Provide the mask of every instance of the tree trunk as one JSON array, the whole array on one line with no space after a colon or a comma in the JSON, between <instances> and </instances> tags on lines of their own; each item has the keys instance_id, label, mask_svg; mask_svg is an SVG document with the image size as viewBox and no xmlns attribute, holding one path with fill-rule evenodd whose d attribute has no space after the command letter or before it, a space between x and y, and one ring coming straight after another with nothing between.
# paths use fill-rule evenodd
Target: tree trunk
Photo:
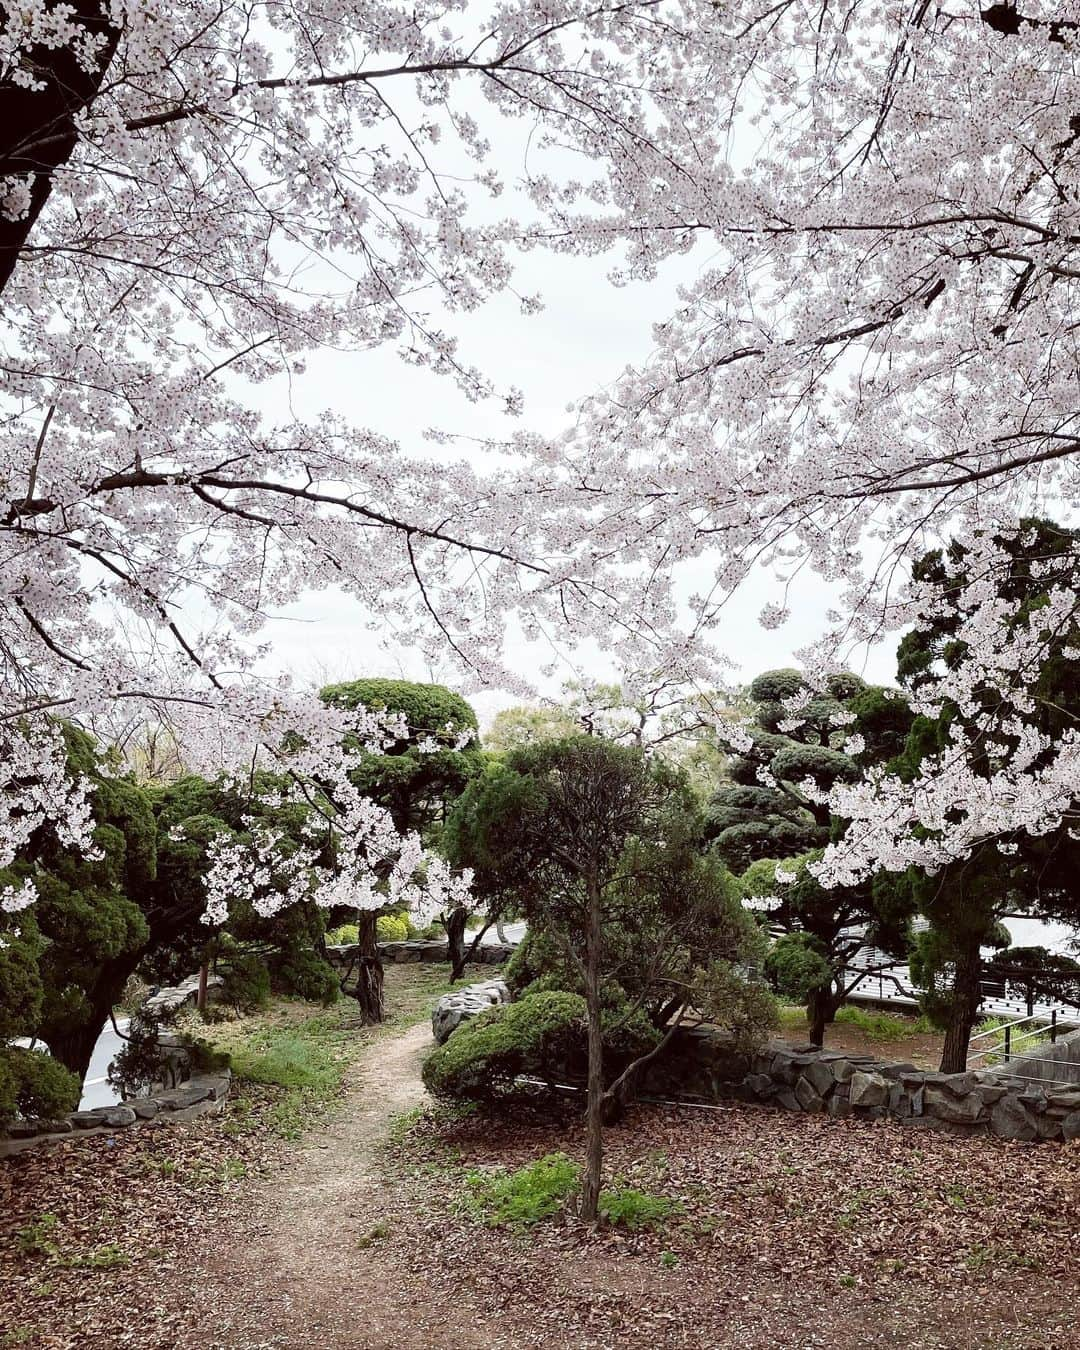
<instances>
[{"instance_id":1,"label":"tree trunk","mask_svg":"<svg viewBox=\"0 0 1080 1350\"><path fill-rule=\"evenodd\" d=\"M597 1220L602 1167L603 1121L605 1098L603 1079L603 1048L601 1019L600 978L602 951L602 930L599 889L594 880L589 881L589 904L586 933L585 988L587 1015L587 1046L588 1050L586 1140L586 1162L582 1188L581 1217L589 1223Z\"/></svg>"},{"instance_id":2,"label":"tree trunk","mask_svg":"<svg viewBox=\"0 0 1080 1350\"><path fill-rule=\"evenodd\" d=\"M208 963L205 958L200 966L196 1008L200 1016L205 1016L207 1008L208 982L209 968Z\"/></svg>"},{"instance_id":3,"label":"tree trunk","mask_svg":"<svg viewBox=\"0 0 1080 1350\"><path fill-rule=\"evenodd\" d=\"M377 915L373 912L366 912L359 916L358 927L359 965L356 990L354 994L364 1023L369 1025L380 1023L384 1020L384 971L377 947Z\"/></svg>"},{"instance_id":4,"label":"tree trunk","mask_svg":"<svg viewBox=\"0 0 1080 1350\"><path fill-rule=\"evenodd\" d=\"M980 982L982 963L978 939L973 939L959 952L956 960L954 984L940 1067L942 1073L959 1073L966 1070L970 1036L977 1017L980 1000Z\"/></svg>"},{"instance_id":5,"label":"tree trunk","mask_svg":"<svg viewBox=\"0 0 1080 1350\"><path fill-rule=\"evenodd\" d=\"M110 24L103 0L74 0L69 21L87 34L103 39L95 68L87 72L80 63L75 47L70 44L55 47L33 46L22 61L43 87L29 90L8 79L0 82L0 180L10 176L25 180L29 189L29 201L17 220L9 219L0 211L0 290L6 285L50 193L56 170L67 163L77 143L76 118L96 97L116 49L121 31ZM54 2L47 9L60 8Z\"/></svg>"},{"instance_id":6,"label":"tree trunk","mask_svg":"<svg viewBox=\"0 0 1080 1350\"><path fill-rule=\"evenodd\" d=\"M465 935L468 913L466 908L459 906L453 910L444 921L448 942L448 953L451 966L450 982L455 982L463 976L466 963Z\"/></svg>"},{"instance_id":7,"label":"tree trunk","mask_svg":"<svg viewBox=\"0 0 1080 1350\"><path fill-rule=\"evenodd\" d=\"M48 1046L53 1056L65 1067L84 1079L88 1070L94 1049L114 1007L121 997L128 978L140 958L136 955L121 957L116 963L109 963L97 974L91 987L81 990L88 1010L76 1025L62 1017L56 1030L46 1022L41 1026L39 1034Z\"/></svg>"},{"instance_id":8,"label":"tree trunk","mask_svg":"<svg viewBox=\"0 0 1080 1350\"><path fill-rule=\"evenodd\" d=\"M811 1044L819 1047L823 1045L826 1025L833 1023L840 1001L839 997L830 989L823 988L811 992L807 1005L808 1037Z\"/></svg>"}]
</instances>

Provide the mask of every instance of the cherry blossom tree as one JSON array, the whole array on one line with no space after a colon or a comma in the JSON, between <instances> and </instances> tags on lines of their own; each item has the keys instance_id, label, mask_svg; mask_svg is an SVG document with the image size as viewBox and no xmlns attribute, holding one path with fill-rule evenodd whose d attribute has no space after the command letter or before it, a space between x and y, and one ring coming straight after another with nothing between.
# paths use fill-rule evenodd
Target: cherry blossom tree
<instances>
[{"instance_id":1,"label":"cherry blossom tree","mask_svg":"<svg viewBox=\"0 0 1080 1350\"><path fill-rule=\"evenodd\" d=\"M88 813L64 780L47 713L106 720L118 705L147 706L170 723L192 769L248 760L283 725L303 725L310 744L335 744L349 728L339 711L250 677L265 616L303 592L335 584L428 653L445 646L480 680L498 673L506 612L524 604L536 622L592 627L619 604L594 567L575 570L580 508L554 494L541 452L481 474L464 461L406 453L377 429L349 425L338 415L272 426L260 413L260 390L300 377L311 350L396 348L406 362L446 375L471 399L495 398L513 412L521 400L467 360L448 324L511 286L513 253L548 240L558 250L591 254L632 233L645 201L708 145L708 90L688 72L694 31L653 1L475 6L311 0L186 0L163 11L124 0L29 0L0 18L0 272L4 384L0 430L0 635L1 865L12 858L44 811L87 845ZM520 127L524 147L518 217L498 214L505 178L494 163L490 130ZM606 223L603 231L570 217L577 202ZM11 910L33 898L30 889L0 901Z\"/></svg>"},{"instance_id":2,"label":"cherry blossom tree","mask_svg":"<svg viewBox=\"0 0 1080 1350\"><path fill-rule=\"evenodd\" d=\"M1001 536L1034 513L1074 519L1080 491L1075 379L1080 141L1077 50L1080 10L1075 0L982 4L977 0L859 0L839 6L788 0L750 0L717 7L696 59L710 68L719 121L731 129L731 156L667 207L667 228L708 239L712 260L672 315L655 326L656 356L592 402L582 418L580 465L589 464L588 491L606 493L608 538L625 534L681 556L717 554L713 588L700 597L701 624L719 623L724 599L761 563L773 567L783 583L812 567L841 592L828 638L813 655L820 674L839 666L845 648L921 622L933 600L908 576L908 563L947 536L987 555L987 523ZM912 860L935 868L1014 828L1035 832L1077 819L1080 743L1073 729L1007 758L989 789L969 797L965 743L953 744L927 771L936 788L879 777L834 804L871 848L829 850L825 875L849 883L881 861L898 870ZM926 706L989 683L1005 705L1023 705L1040 645L973 592L968 598L969 657L926 695ZM761 615L769 627L787 618L787 600L779 596ZM918 845L925 826L934 829L935 858Z\"/></svg>"},{"instance_id":3,"label":"cherry blossom tree","mask_svg":"<svg viewBox=\"0 0 1080 1350\"><path fill-rule=\"evenodd\" d=\"M1069 521L1080 496L1076 387L1078 0L850 0L841 7L799 0L461 5L188 0L159 14L121 0L31 0L6 14L0 37L4 419L0 433L0 575L6 825L1 864L35 810L79 820L48 784L46 710L103 715L119 700L168 707L190 745L246 754L288 693L252 684L250 642L270 610L303 590L337 584L425 648L444 643L481 679L498 676L506 613L520 608L526 633L593 633L630 669L663 659L677 679L714 680L708 645L728 595L763 563L781 575L763 622L785 621L784 582L812 567L841 593L813 668L824 677L847 648L921 621L928 600L905 568L947 533L971 547L1037 513ZM520 401L469 362L451 330L454 317L511 288L516 249L617 253L622 278L650 278L665 259L699 250L705 266L655 328L655 355L588 402L562 438L522 432L488 468L408 454L382 433L333 417L273 427L258 412L259 389L298 376L311 349L395 346L408 361L447 375L470 397ZM936 795L880 778L845 796L842 813L888 842L888 867L912 861L926 816L940 820L938 866L1004 831L1075 821L1080 743L1068 729L1051 744L1006 760L989 803L962 797L964 746L947 750ZM972 599L970 659L944 677L949 697L990 681L1005 703L1025 698L1027 656L999 657L1000 615ZM504 185L489 143L495 128L522 126L533 143L505 218L488 202ZM710 573L683 634L672 572L707 556ZM825 857L828 874L848 881L867 864L839 848ZM213 628L191 622L195 596L218 613Z\"/></svg>"}]
</instances>

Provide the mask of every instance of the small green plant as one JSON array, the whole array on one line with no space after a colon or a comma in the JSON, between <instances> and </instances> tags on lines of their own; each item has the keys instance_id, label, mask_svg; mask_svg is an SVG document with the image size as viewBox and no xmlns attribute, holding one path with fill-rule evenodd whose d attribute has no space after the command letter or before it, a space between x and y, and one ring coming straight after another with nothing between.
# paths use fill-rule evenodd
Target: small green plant
<instances>
[{"instance_id":1,"label":"small green plant","mask_svg":"<svg viewBox=\"0 0 1080 1350\"><path fill-rule=\"evenodd\" d=\"M468 1207L488 1225L516 1227L528 1226L556 1214L579 1188L579 1168L565 1153L554 1153L514 1172L472 1172L466 1175L466 1183L470 1189Z\"/></svg>"},{"instance_id":2,"label":"small green plant","mask_svg":"<svg viewBox=\"0 0 1080 1350\"><path fill-rule=\"evenodd\" d=\"M361 1249L367 1249L384 1240L389 1236L390 1226L388 1220L381 1220L373 1225L368 1231L357 1240L357 1246Z\"/></svg>"},{"instance_id":3,"label":"small green plant","mask_svg":"<svg viewBox=\"0 0 1080 1350\"><path fill-rule=\"evenodd\" d=\"M679 1263L679 1259L676 1253L670 1250L666 1250L660 1253L660 1263L662 1267L667 1270L671 1270L676 1269Z\"/></svg>"},{"instance_id":4,"label":"small green plant","mask_svg":"<svg viewBox=\"0 0 1080 1350\"><path fill-rule=\"evenodd\" d=\"M55 1257L58 1251L55 1240L58 1224L57 1215L45 1213L38 1216L24 1227L16 1231L16 1249L23 1256L42 1256Z\"/></svg>"},{"instance_id":5,"label":"small green plant","mask_svg":"<svg viewBox=\"0 0 1080 1350\"><path fill-rule=\"evenodd\" d=\"M843 1288L850 1289L856 1287L857 1282L855 1276L849 1274L839 1275L837 1283Z\"/></svg>"},{"instance_id":6,"label":"small green plant","mask_svg":"<svg viewBox=\"0 0 1080 1350\"><path fill-rule=\"evenodd\" d=\"M670 1218L683 1212L681 1204L666 1197L631 1188L618 1188L601 1192L599 1199L599 1213L604 1220L614 1225L621 1225L634 1231L660 1226Z\"/></svg>"},{"instance_id":7,"label":"small green plant","mask_svg":"<svg viewBox=\"0 0 1080 1350\"><path fill-rule=\"evenodd\" d=\"M88 1253L74 1256L66 1260L63 1264L76 1268L84 1268L106 1270L128 1265L131 1259L130 1255L116 1243L108 1243Z\"/></svg>"},{"instance_id":8,"label":"small green plant","mask_svg":"<svg viewBox=\"0 0 1080 1350\"><path fill-rule=\"evenodd\" d=\"M178 1170L178 1165L175 1160L167 1158L157 1159L148 1157L144 1161L144 1165L149 1171L153 1171L163 1177L175 1176Z\"/></svg>"},{"instance_id":9,"label":"small green plant","mask_svg":"<svg viewBox=\"0 0 1080 1350\"><path fill-rule=\"evenodd\" d=\"M397 1113L391 1118L387 1131L387 1143L392 1147L400 1147L405 1141L420 1121L424 1118L425 1112L424 1107L417 1107Z\"/></svg>"},{"instance_id":10,"label":"small green plant","mask_svg":"<svg viewBox=\"0 0 1080 1350\"><path fill-rule=\"evenodd\" d=\"M846 1005L837 1011L836 1022L856 1027L871 1041L888 1042L905 1039L919 1033L918 1023L912 1019L885 1012L875 1012L852 1005Z\"/></svg>"}]
</instances>

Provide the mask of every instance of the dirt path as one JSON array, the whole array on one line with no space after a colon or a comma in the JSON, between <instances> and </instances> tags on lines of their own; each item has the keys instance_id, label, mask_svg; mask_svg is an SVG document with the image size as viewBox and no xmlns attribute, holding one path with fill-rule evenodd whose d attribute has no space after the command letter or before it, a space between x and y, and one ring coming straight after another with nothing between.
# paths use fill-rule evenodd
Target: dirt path
<instances>
[{"instance_id":1,"label":"dirt path","mask_svg":"<svg viewBox=\"0 0 1080 1350\"><path fill-rule=\"evenodd\" d=\"M202 1263L203 1345L223 1350L428 1350L433 1346L464 1350L489 1344L474 1327L454 1325L453 1309L431 1306L422 1289L404 1286L401 1274L379 1252L379 1238L394 1221L394 1194L383 1178L379 1150L395 1117L425 1100L419 1069L431 1042L430 1028L424 1023L395 1038L377 1040L352 1070L345 1103L296 1150L285 1157L282 1173L253 1187L245 1207L247 1222L218 1237L227 1242L206 1254Z\"/></svg>"}]
</instances>

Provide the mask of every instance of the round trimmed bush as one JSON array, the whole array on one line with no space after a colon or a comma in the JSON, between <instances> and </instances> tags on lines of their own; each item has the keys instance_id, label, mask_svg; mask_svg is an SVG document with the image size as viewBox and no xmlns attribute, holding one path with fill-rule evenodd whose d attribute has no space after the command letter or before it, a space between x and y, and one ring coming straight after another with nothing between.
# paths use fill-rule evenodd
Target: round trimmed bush
<instances>
[{"instance_id":1,"label":"round trimmed bush","mask_svg":"<svg viewBox=\"0 0 1080 1350\"><path fill-rule=\"evenodd\" d=\"M532 1076L551 1084L568 1072L581 1068L586 1034L585 1003L581 996L560 990L528 995L515 1003L496 1008L460 1025L424 1063L423 1082L433 1097L490 1101L514 1092L518 1076Z\"/></svg>"}]
</instances>

